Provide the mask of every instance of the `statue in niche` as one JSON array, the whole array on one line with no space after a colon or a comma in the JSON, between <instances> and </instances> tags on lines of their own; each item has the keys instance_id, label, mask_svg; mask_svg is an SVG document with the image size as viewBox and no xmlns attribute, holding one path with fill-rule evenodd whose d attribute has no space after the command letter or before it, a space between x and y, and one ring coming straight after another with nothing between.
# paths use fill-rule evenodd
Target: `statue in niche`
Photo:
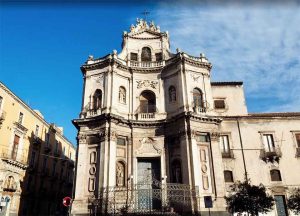
<instances>
[{"instance_id":1,"label":"statue in niche","mask_svg":"<svg viewBox=\"0 0 300 216\"><path fill-rule=\"evenodd\" d=\"M6 180L4 186L4 188L9 189L15 190L17 187L17 185L15 181L13 176L9 176Z\"/></svg>"},{"instance_id":2,"label":"statue in niche","mask_svg":"<svg viewBox=\"0 0 300 216\"><path fill-rule=\"evenodd\" d=\"M173 183L182 183L181 167L181 164L179 160L175 160L172 164L172 177Z\"/></svg>"},{"instance_id":3,"label":"statue in niche","mask_svg":"<svg viewBox=\"0 0 300 216\"><path fill-rule=\"evenodd\" d=\"M176 90L174 86L171 86L169 89L169 98L170 102L172 102L176 101Z\"/></svg>"},{"instance_id":4,"label":"statue in niche","mask_svg":"<svg viewBox=\"0 0 300 216\"><path fill-rule=\"evenodd\" d=\"M116 185L119 186L125 186L125 166L120 162L118 162L116 168Z\"/></svg>"}]
</instances>

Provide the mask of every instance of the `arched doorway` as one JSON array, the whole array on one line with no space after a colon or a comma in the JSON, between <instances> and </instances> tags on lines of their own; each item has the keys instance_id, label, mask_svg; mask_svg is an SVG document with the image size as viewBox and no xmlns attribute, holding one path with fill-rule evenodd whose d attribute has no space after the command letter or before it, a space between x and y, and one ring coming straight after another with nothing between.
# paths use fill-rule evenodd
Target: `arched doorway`
<instances>
[{"instance_id":1,"label":"arched doorway","mask_svg":"<svg viewBox=\"0 0 300 216\"><path fill-rule=\"evenodd\" d=\"M156 112L156 98L155 94L152 91L146 90L142 92L139 98L140 102L140 112L143 113L152 113Z\"/></svg>"}]
</instances>

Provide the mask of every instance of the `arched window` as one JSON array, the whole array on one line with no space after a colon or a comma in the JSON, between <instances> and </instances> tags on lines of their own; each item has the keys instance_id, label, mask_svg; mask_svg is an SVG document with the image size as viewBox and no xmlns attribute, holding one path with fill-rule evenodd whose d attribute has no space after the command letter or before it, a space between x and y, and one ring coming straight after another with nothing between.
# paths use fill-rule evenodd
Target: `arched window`
<instances>
[{"instance_id":1,"label":"arched window","mask_svg":"<svg viewBox=\"0 0 300 216\"><path fill-rule=\"evenodd\" d=\"M122 103L126 104L126 89L125 88L121 86L119 89L119 102Z\"/></svg>"},{"instance_id":2,"label":"arched window","mask_svg":"<svg viewBox=\"0 0 300 216\"><path fill-rule=\"evenodd\" d=\"M196 88L194 88L193 91L193 101L194 105L193 103L195 109L197 109L194 111L204 112L203 96L202 91Z\"/></svg>"},{"instance_id":3,"label":"arched window","mask_svg":"<svg viewBox=\"0 0 300 216\"><path fill-rule=\"evenodd\" d=\"M273 169L275 170L270 170L271 181L282 181L281 174L279 170Z\"/></svg>"},{"instance_id":4,"label":"arched window","mask_svg":"<svg viewBox=\"0 0 300 216\"><path fill-rule=\"evenodd\" d=\"M172 102L176 101L176 90L174 86L170 86L169 89L169 101Z\"/></svg>"},{"instance_id":5,"label":"arched window","mask_svg":"<svg viewBox=\"0 0 300 216\"><path fill-rule=\"evenodd\" d=\"M140 112L143 113L152 113L156 112L156 99L155 95L152 91L146 90L142 92L139 98L140 102Z\"/></svg>"},{"instance_id":6,"label":"arched window","mask_svg":"<svg viewBox=\"0 0 300 216\"><path fill-rule=\"evenodd\" d=\"M171 165L172 178L172 182L175 183L182 183L182 178L181 165L180 161L176 159L176 160L173 161Z\"/></svg>"},{"instance_id":7,"label":"arched window","mask_svg":"<svg viewBox=\"0 0 300 216\"><path fill-rule=\"evenodd\" d=\"M143 47L142 50L141 57L141 61L151 61L151 49L148 47Z\"/></svg>"},{"instance_id":8,"label":"arched window","mask_svg":"<svg viewBox=\"0 0 300 216\"><path fill-rule=\"evenodd\" d=\"M233 175L232 171L228 170L224 170L224 176L225 182L233 182Z\"/></svg>"},{"instance_id":9,"label":"arched window","mask_svg":"<svg viewBox=\"0 0 300 216\"><path fill-rule=\"evenodd\" d=\"M125 165L124 163L119 161L118 163L117 161L116 168L116 186L125 186Z\"/></svg>"},{"instance_id":10,"label":"arched window","mask_svg":"<svg viewBox=\"0 0 300 216\"><path fill-rule=\"evenodd\" d=\"M101 108L102 104L102 91L99 89L97 89L94 94L93 97L93 110L99 110L97 109Z\"/></svg>"}]
</instances>

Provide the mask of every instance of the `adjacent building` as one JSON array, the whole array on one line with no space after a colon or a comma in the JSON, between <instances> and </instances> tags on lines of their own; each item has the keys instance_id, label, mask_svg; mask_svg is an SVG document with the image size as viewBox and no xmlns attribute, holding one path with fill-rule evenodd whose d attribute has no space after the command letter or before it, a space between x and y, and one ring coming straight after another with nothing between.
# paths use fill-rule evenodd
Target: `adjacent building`
<instances>
[{"instance_id":1,"label":"adjacent building","mask_svg":"<svg viewBox=\"0 0 300 216\"><path fill-rule=\"evenodd\" d=\"M63 216L67 211L62 204L62 198L65 196L71 196L72 192L74 165L76 154L75 146L63 136L63 129L52 124L47 123L40 112L32 109L2 83L0 83L0 200L0 215L53 215L58 213Z\"/></svg>"},{"instance_id":2,"label":"adjacent building","mask_svg":"<svg viewBox=\"0 0 300 216\"><path fill-rule=\"evenodd\" d=\"M276 204L269 216L285 216L289 214L285 204L291 188L300 186L300 145L300 113L248 113L244 93L243 82L212 82L210 76L212 65L204 55L192 56L177 49L176 53L170 52L169 32L160 32L160 27L139 18L136 24L131 26L130 31L123 33L122 50L119 54L115 51L101 58L90 57L81 67L84 81L82 106L79 118L72 121L78 130L78 148L77 171L75 187L75 195L72 207L72 215L111 214L125 212L142 213L165 212L175 212L179 215L190 215L197 212L207 216L209 210L205 205L205 200L213 199L209 215L228 215L224 198L229 192L229 187L235 181L250 178L252 183L257 185L263 183L276 200Z\"/></svg>"}]
</instances>

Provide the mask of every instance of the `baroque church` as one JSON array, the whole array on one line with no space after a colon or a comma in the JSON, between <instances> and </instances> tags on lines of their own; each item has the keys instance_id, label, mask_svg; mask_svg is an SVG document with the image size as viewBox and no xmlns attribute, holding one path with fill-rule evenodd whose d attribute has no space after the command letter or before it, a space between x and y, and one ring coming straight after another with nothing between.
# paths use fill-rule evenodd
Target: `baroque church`
<instances>
[{"instance_id":1,"label":"baroque church","mask_svg":"<svg viewBox=\"0 0 300 216\"><path fill-rule=\"evenodd\" d=\"M268 215L285 216L290 213L285 204L291 188L299 186L300 172L292 172L300 168L300 113L248 113L244 93L242 82L212 82L210 76L212 65L204 55L193 56L177 49L175 54L170 51L169 33L161 31L159 26L137 18L137 23L131 26L129 32L123 31L122 52L115 51L101 58L90 57L81 67L84 82L81 111L78 119L74 119L73 123L78 130L78 145L74 199L72 205L72 215L115 215L125 213L131 213L136 215L162 213L166 215L229 215L224 197L230 193L229 187L236 181L242 181L246 178L250 178L252 183L257 185L263 183L275 199L274 209Z\"/></svg>"}]
</instances>

